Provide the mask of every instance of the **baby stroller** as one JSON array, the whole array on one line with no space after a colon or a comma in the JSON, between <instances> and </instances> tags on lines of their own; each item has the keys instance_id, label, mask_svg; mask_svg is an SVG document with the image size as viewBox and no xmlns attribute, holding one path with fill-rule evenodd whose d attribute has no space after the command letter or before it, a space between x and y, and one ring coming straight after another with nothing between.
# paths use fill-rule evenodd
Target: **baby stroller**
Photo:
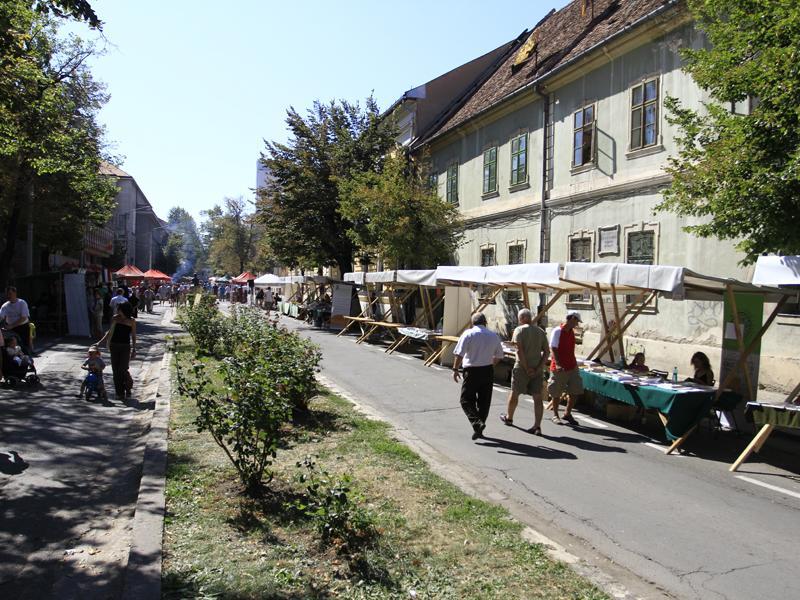
<instances>
[{"instance_id":1,"label":"baby stroller","mask_svg":"<svg viewBox=\"0 0 800 600\"><path fill-rule=\"evenodd\" d=\"M27 364L17 365L6 352L3 347L0 351L2 355L2 369L4 382L12 388L23 382L32 387L40 382L34 363L33 359L29 357ZM3 330L2 335L7 344L9 339L16 338L18 346L23 347L22 339L17 333L11 330Z\"/></svg>"}]
</instances>

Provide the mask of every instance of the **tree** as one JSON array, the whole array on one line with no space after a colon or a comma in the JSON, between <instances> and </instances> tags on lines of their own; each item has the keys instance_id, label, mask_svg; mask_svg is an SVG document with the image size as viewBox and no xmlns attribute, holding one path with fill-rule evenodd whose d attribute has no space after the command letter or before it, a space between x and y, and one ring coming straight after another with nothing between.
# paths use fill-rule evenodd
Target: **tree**
<instances>
[{"instance_id":1,"label":"tree","mask_svg":"<svg viewBox=\"0 0 800 600\"><path fill-rule=\"evenodd\" d=\"M179 259L179 264L173 275L179 277L190 275L200 270L205 266L206 256L206 250L204 246L194 217L184 209L180 207L173 207L168 214L168 226L170 233L165 250L165 255Z\"/></svg>"},{"instance_id":2,"label":"tree","mask_svg":"<svg viewBox=\"0 0 800 600\"><path fill-rule=\"evenodd\" d=\"M675 98L668 98L669 120L680 128L679 154L670 160L668 171L674 178L658 209L701 218L703 222L685 228L699 236L738 240L737 248L745 253L744 264L752 263L761 253L800 254L800 231L792 219L800 213L800 27L800 7L795 0L687 0L698 27L706 33L710 42L710 47L683 51L685 69L713 99L702 112L686 108ZM754 105L750 114L737 114L736 105L744 102Z\"/></svg>"},{"instance_id":3,"label":"tree","mask_svg":"<svg viewBox=\"0 0 800 600\"><path fill-rule=\"evenodd\" d=\"M355 247L347 233L352 224L341 214L338 181L355 173L380 170L384 156L394 143L394 128L388 120L381 119L375 101L370 96L363 111L359 105L343 101L324 104L317 101L304 118L291 107L288 112L286 121L290 135L288 143L266 142L267 151L262 156L262 163L271 171L267 186L259 191L257 210L258 220L264 224L268 243L276 259L292 267L311 267L337 265L342 272L351 270Z\"/></svg>"},{"instance_id":4,"label":"tree","mask_svg":"<svg viewBox=\"0 0 800 600\"><path fill-rule=\"evenodd\" d=\"M110 158L103 151L103 130L97 120L97 113L107 99L102 85L93 80L84 61L95 52L94 48L73 36L63 39L59 37L55 20L32 9L31 3L18 0L0 2L0 23L5 25L0 50L0 226L5 240L0 257L0 286L7 282L21 226L32 222L39 244L66 252L81 248L85 228L89 223L101 226L110 218L117 189L113 181L99 174L101 160Z\"/></svg>"},{"instance_id":5,"label":"tree","mask_svg":"<svg viewBox=\"0 0 800 600\"><path fill-rule=\"evenodd\" d=\"M246 269L254 268L254 263L257 253L261 227L256 222L254 216L246 211L247 205L243 198L224 198L225 210L218 205L204 212L205 220L202 227L208 254L209 266L217 273L241 273Z\"/></svg>"},{"instance_id":6,"label":"tree","mask_svg":"<svg viewBox=\"0 0 800 600\"><path fill-rule=\"evenodd\" d=\"M352 225L348 233L356 245L386 259L396 268L412 268L433 267L450 261L463 237L463 226L456 206L442 199L430 185L425 158L417 165L401 150L386 159L382 172L366 171L340 181L341 213Z\"/></svg>"}]
</instances>

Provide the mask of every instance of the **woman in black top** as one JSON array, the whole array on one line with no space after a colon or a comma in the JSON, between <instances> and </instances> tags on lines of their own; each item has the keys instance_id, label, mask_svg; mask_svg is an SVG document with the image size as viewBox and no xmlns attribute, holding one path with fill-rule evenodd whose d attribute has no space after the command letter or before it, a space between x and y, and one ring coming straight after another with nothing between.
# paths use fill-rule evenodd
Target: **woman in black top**
<instances>
[{"instance_id":1,"label":"woman in black top","mask_svg":"<svg viewBox=\"0 0 800 600\"><path fill-rule=\"evenodd\" d=\"M132 316L133 312L130 303L124 302L118 306L118 313L112 319L110 329L97 344L101 344L108 340L116 398L130 398L133 383L129 371L130 359L136 356L136 321Z\"/></svg>"},{"instance_id":2,"label":"woman in black top","mask_svg":"<svg viewBox=\"0 0 800 600\"><path fill-rule=\"evenodd\" d=\"M702 352L696 352L692 357L690 363L694 370L694 375L687 381L709 386L713 386L715 382L713 370L711 368L710 361L707 355Z\"/></svg>"}]
</instances>

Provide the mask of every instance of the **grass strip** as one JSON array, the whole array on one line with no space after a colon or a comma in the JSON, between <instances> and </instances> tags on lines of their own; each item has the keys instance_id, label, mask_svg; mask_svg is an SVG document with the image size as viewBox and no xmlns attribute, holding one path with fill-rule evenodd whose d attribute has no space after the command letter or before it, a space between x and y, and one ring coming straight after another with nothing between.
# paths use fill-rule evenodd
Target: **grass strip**
<instances>
[{"instance_id":1,"label":"grass strip","mask_svg":"<svg viewBox=\"0 0 800 600\"><path fill-rule=\"evenodd\" d=\"M389 425L363 417L346 400L323 390L312 402L310 411L300 422L287 427L284 443L273 466L274 477L259 498L244 497L236 473L208 434L198 433L193 423L198 411L192 400L173 396L170 426L163 573L163 598L276 599L383 599L414 598L457 599L608 598L565 565L551 560L541 546L521 539L522 524L512 519L505 509L471 497L431 471L419 456L394 438ZM323 543L313 525L284 506L299 497L303 486L295 482L296 462L311 454L330 475L350 474L360 504L372 517L379 533L377 540L355 553L344 554ZM181 343L177 356L185 365L195 357L191 344ZM215 360L205 359L212 368Z\"/></svg>"}]
</instances>

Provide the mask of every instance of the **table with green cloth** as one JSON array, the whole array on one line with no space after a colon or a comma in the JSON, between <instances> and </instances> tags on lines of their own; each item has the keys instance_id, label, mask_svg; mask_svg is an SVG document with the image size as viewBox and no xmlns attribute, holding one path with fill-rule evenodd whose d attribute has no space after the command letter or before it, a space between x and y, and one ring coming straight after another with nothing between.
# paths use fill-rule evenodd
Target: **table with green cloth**
<instances>
[{"instance_id":1,"label":"table with green cloth","mask_svg":"<svg viewBox=\"0 0 800 600\"><path fill-rule=\"evenodd\" d=\"M746 418L753 421L755 425L760 427L759 431L742 453L732 465L729 470L733 472L749 457L752 452L759 452L776 426L793 429L800 429L800 405L788 402L781 404L776 404L753 402L748 402L745 409Z\"/></svg>"},{"instance_id":2,"label":"table with green cloth","mask_svg":"<svg viewBox=\"0 0 800 600\"><path fill-rule=\"evenodd\" d=\"M715 392L712 388L700 390L692 384L684 385L680 384L661 387L657 385L640 384L633 381L618 381L612 378L617 373L612 371L600 373L581 369L580 373L585 389L633 406L657 410L663 417L666 436L672 442L688 434L709 412L715 404ZM735 406L742 398L731 392L723 392L720 398L725 406Z\"/></svg>"}]
</instances>

